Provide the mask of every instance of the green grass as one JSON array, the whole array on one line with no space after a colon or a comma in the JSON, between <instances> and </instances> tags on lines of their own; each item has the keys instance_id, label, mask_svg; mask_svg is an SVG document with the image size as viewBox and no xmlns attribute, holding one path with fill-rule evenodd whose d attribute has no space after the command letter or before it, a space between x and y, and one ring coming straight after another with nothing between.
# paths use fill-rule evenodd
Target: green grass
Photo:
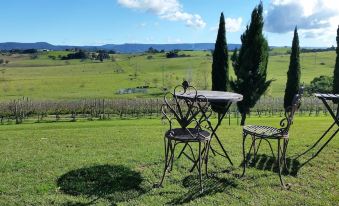
<instances>
[{"instance_id":1,"label":"green grass","mask_svg":"<svg viewBox=\"0 0 339 206\"><path fill-rule=\"evenodd\" d=\"M157 119L133 119L127 120L94 121L57 123L43 123L1 126L0 141L0 205L83 205L87 204L100 205L157 205L183 203L187 203L191 205L281 205L338 205L339 198L338 164L339 158L338 154L339 142L335 139L327 146L319 156L296 172L296 176L290 175L284 176L285 181L292 184L291 190L281 189L278 175L271 170L273 160L266 144L262 146L259 155L262 160L268 159L267 163L259 162L256 166L248 168L245 179L239 179L235 176L241 173L240 165L242 160L241 145L241 126L236 126L234 118L230 127L224 123L218 132L235 165L231 166L223 158L211 156L209 167L213 178L204 180L205 190L204 194L199 194L197 184L197 172L189 173L189 162L183 158L175 162L173 172L166 177L163 188L153 190L152 186L159 181L163 165L163 133L169 125L164 125ZM316 140L329 125L331 120L329 117L301 117L297 116L291 131L288 155L290 157L303 151ZM278 124L279 118L248 118L247 124ZM305 160L301 158L300 163Z\"/></svg>"},{"instance_id":2,"label":"green grass","mask_svg":"<svg viewBox=\"0 0 339 206\"><path fill-rule=\"evenodd\" d=\"M15 55L10 57L6 56L1 58L10 58L10 64L0 67L0 90L2 95L2 99L13 99L25 96L37 100L50 100L71 99L94 98L120 98L151 97L162 94L161 89L164 86L170 88L181 83L183 79L191 80L192 84L201 89L210 89L211 85L211 57L210 52L196 51L186 51L182 53L191 55L191 57L168 59L164 57L164 54L155 54L151 60L147 59L148 54L144 55L138 54L126 55L128 54L120 54L114 55L117 62L107 61L101 63L97 61L63 60L53 60L47 57L51 55L55 56L67 54L64 52L58 52L54 51L41 54L37 59L31 59L26 55ZM323 52L319 53L306 53L301 55L301 63L302 71L301 82L308 84L314 77L322 75L333 75L335 56L335 52ZM287 71L289 62L289 55L285 55L287 48L277 48L272 51L280 54L269 57L268 74L268 79L275 79L266 95L273 96L282 96L285 88ZM151 88L146 95L141 93L122 95L116 94L117 90L127 88L131 88L148 84ZM123 69L122 73L114 72L119 68ZM230 66L230 75L234 77L233 70Z\"/></svg>"}]
</instances>

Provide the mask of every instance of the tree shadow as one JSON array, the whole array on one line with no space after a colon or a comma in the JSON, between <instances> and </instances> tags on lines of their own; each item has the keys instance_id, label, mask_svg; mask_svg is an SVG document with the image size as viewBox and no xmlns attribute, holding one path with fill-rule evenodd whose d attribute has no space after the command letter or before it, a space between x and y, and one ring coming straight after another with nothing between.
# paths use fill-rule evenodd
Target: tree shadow
<instances>
[{"instance_id":1,"label":"tree shadow","mask_svg":"<svg viewBox=\"0 0 339 206\"><path fill-rule=\"evenodd\" d=\"M199 184L199 178L195 175L191 175L184 178L183 182L183 186L189 190L187 193L167 203L168 204L173 205L184 204L196 199L201 198L205 196L223 192L228 188L233 187L237 187L237 184L232 180L224 178L220 178L215 175L203 178L203 189L202 193Z\"/></svg>"},{"instance_id":2,"label":"tree shadow","mask_svg":"<svg viewBox=\"0 0 339 206\"><path fill-rule=\"evenodd\" d=\"M58 186L63 193L75 196L83 195L93 199L88 203L81 203L73 202L75 203L68 202L67 205L87 205L94 204L95 201L101 198L103 198L115 205L116 202L120 202L132 199L137 197L146 192L140 185L142 183L142 179L141 174L121 165L98 165L94 166L73 170L65 174L58 178L57 183Z\"/></svg>"},{"instance_id":3,"label":"tree shadow","mask_svg":"<svg viewBox=\"0 0 339 206\"><path fill-rule=\"evenodd\" d=\"M271 171L277 173L279 172L278 167L277 161L276 157L269 156L265 154L257 154L255 159L253 158L253 154L252 153L250 157L249 156L248 167L252 167L260 170L264 170ZM290 158L286 158L286 164L287 166L283 168L282 173L284 175L297 176L298 172L301 168L301 164L298 160ZM241 166L243 166L244 162L245 161L242 161Z\"/></svg>"}]
</instances>

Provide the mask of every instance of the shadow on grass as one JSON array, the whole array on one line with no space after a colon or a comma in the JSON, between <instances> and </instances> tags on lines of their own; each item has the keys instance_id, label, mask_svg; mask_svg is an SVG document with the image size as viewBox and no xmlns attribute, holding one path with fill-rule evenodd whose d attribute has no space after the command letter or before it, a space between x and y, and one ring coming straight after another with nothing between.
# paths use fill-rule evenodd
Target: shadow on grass
<instances>
[{"instance_id":1,"label":"shadow on grass","mask_svg":"<svg viewBox=\"0 0 339 206\"><path fill-rule=\"evenodd\" d=\"M248 167L252 167L261 170L266 170L278 173L278 166L276 158L274 157L263 154L257 154L255 159L253 159L253 154L249 159ZM286 158L287 168L283 168L282 173L284 175L286 175L297 176L298 172L301 167L301 163L297 160L296 159ZM240 166L242 167L244 163L244 161L243 161Z\"/></svg>"},{"instance_id":2,"label":"shadow on grass","mask_svg":"<svg viewBox=\"0 0 339 206\"><path fill-rule=\"evenodd\" d=\"M220 178L215 176L211 176L207 178L203 176L203 188L204 188L203 192L201 192L199 184L199 178L195 175L191 175L186 177L183 181L183 186L189 190L190 191L185 194L184 194L178 198L175 199L168 203L166 204L174 205L187 203L198 198L201 198L208 195L212 195L218 193L225 192L228 188L233 187L237 187L237 185L234 181L224 178Z\"/></svg>"},{"instance_id":3,"label":"shadow on grass","mask_svg":"<svg viewBox=\"0 0 339 206\"><path fill-rule=\"evenodd\" d=\"M95 201L102 198L108 201L113 205L117 203L135 198L146 192L143 188L140 187L142 180L141 174L121 165L99 165L95 166L89 167L73 170L61 176L57 181L58 186L62 192L70 195L77 196L83 195L93 199L91 202L87 203L68 202L67 205L87 205L94 204Z\"/></svg>"}]
</instances>

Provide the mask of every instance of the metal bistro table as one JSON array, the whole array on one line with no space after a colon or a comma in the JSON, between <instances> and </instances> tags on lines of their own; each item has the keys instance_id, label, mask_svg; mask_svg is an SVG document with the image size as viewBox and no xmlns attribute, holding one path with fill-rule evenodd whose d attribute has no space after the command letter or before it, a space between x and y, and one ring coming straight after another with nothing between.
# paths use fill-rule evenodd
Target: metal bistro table
<instances>
[{"instance_id":1,"label":"metal bistro table","mask_svg":"<svg viewBox=\"0 0 339 206\"><path fill-rule=\"evenodd\" d=\"M323 134L312 146L300 155L297 157L299 157L305 154L311 150L319 144L319 143L328 133L336 124L338 127L325 143L323 144L317 152L313 154L311 158L309 159L304 163L302 164L304 165L317 156L326 146L335 136L338 133L339 129L339 94L320 94L318 93L314 95L321 100L323 100L322 101L329 112L334 121L332 124ZM333 110L336 108L331 108L331 106L329 104L330 101L333 101L334 105L336 105L337 109L336 114Z\"/></svg>"},{"instance_id":2,"label":"metal bistro table","mask_svg":"<svg viewBox=\"0 0 339 206\"><path fill-rule=\"evenodd\" d=\"M221 113L217 113L217 123L214 127L209 119L209 115L207 115L206 111L201 111L207 123L208 129L210 129L212 133L211 134L211 138L212 140L214 136L218 143L218 144L222 150L223 154L214 149L210 146L210 148L213 153L213 154L217 154L222 156L228 159L231 165L233 165L232 161L231 160L219 138L216 132L227 112L232 103L240 101L242 101L243 97L242 95L235 93L230 92L214 91L202 90L198 90L197 93L197 98L201 97L202 98L207 99L208 102L213 104L214 103L218 103L222 104L224 108L223 108ZM195 94L191 93L186 93L184 94L177 94L176 96L179 98L186 98L191 99L195 97ZM192 172L196 165L196 164L194 164L191 170Z\"/></svg>"}]
</instances>

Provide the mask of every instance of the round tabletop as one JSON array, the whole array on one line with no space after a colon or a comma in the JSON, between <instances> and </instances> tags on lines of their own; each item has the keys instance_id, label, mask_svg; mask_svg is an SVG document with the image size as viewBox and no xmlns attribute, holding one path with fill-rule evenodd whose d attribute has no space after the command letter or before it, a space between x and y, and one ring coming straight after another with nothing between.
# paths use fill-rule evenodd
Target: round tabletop
<instances>
[{"instance_id":1,"label":"round tabletop","mask_svg":"<svg viewBox=\"0 0 339 206\"><path fill-rule=\"evenodd\" d=\"M243 97L241 94L234 93L230 92L216 91L202 90L198 90L197 93L198 96L201 95L205 97L210 102L235 102L242 101ZM176 96L180 98L194 98L196 94L192 93L186 94L186 93L184 94L177 94Z\"/></svg>"},{"instance_id":2,"label":"round tabletop","mask_svg":"<svg viewBox=\"0 0 339 206\"><path fill-rule=\"evenodd\" d=\"M315 93L314 95L319 98L321 99L322 98L328 100L339 100L339 94L331 94L327 93L325 94L319 93Z\"/></svg>"}]
</instances>

